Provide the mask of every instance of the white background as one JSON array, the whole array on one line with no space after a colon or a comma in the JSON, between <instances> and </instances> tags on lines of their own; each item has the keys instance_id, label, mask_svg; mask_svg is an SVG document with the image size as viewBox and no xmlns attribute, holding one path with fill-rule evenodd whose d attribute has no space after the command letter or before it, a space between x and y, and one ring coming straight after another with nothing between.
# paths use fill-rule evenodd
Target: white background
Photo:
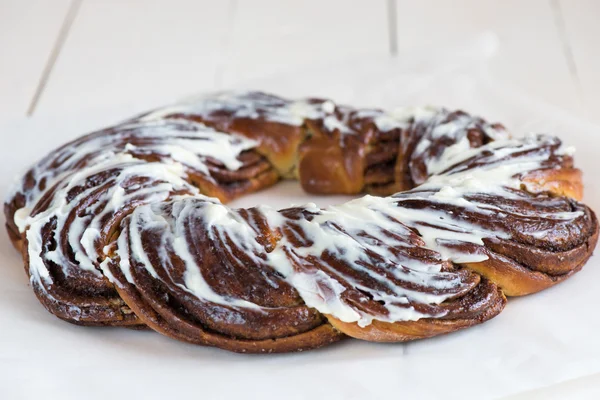
<instances>
[{"instance_id":1,"label":"white background","mask_svg":"<svg viewBox=\"0 0 600 400\"><path fill-rule=\"evenodd\" d=\"M253 87L290 95L316 94L357 104L387 106L429 103L463 108L500 121L517 132L550 131L578 147L577 162L586 173L586 201L599 210L600 192L595 181L600 115L600 1L433 0L419 1L190 1L0 0L0 139L0 159L2 196L14 175L48 151L72 137L149 106L164 103L192 93L232 87ZM595 257L579 276L545 293L511 301L505 312L488 324L455 335L406 345L385 346L351 341L316 352L293 356L247 357L177 343L148 332L133 332L120 329L85 329L62 323L46 313L31 293L19 259L1 232L0 247L0 399L28 398L36 394L54 398L60 393L64 399L113 397L121 393L163 398L169 393L212 399L222 397L301 398L328 394L329 398L381 398L415 393L472 398L600 398L600 344L594 339L600 327L600 313L595 305L600 263ZM237 203L282 205L311 200L323 205L340 199L304 197L295 185L287 183L267 193L254 195Z\"/></svg>"}]
</instances>

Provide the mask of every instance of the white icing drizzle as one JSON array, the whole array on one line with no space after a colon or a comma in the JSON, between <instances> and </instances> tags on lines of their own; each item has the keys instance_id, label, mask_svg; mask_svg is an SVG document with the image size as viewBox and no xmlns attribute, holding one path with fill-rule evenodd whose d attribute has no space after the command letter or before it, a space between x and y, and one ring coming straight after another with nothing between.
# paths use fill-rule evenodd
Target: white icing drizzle
<instances>
[{"instance_id":1,"label":"white icing drizzle","mask_svg":"<svg viewBox=\"0 0 600 400\"><path fill-rule=\"evenodd\" d=\"M508 189L519 187L522 182L517 175L539 168L548 153L520 158L517 153L538 148L551 139L542 137L491 143L480 148L463 152L460 157L451 148L448 152L450 159L444 169L487 152L492 154L486 167L439 175L425 184L410 191L386 198L366 196L341 205L321 209L311 203L300 208L310 217L289 220L285 210L279 211L266 206L258 207L259 212L273 230L281 230L293 223L310 244L305 246L291 243L286 234L267 255L268 265L279 272L296 288L306 304L346 322L356 322L361 326L367 326L374 319L390 322L413 320L429 316L416 311L409 303L439 304L456 294L455 289L463 284L455 274L442 272L441 267L443 259L458 263L483 261L487 259L486 254L462 251L447 247L445 243L465 242L483 246L483 239L491 237L510 238L509 233L490 229L464 221L442 210L404 208L401 203L412 200L425 200L435 203L457 205L465 210L483 214L503 211L499 208L465 199L469 194L490 193L506 196L512 196ZM222 304L245 306L221 297L217 298L202 280L201 266L194 264L180 232L191 220L180 215L199 214L196 218L205 222L205 232L215 228L220 236L230 238L237 248L252 256L265 254L265 249L257 242L255 230L237 212L224 205L197 197L174 199L171 207L183 210L173 222L161 221L165 228L163 242L173 243L177 256L186 261L187 271L195 277L185 287L196 296ZM388 314L380 315L365 312L344 301L341 296L347 288L334 277L340 273L327 265L321 269L299 267L312 257L321 258L326 251L349 266L352 270L370 277L389 289L385 292L365 285L350 275L342 275L345 283L370 295L371 299L384 302ZM415 245L406 240L411 234L409 227L417 229L427 248L437 251L442 255L438 263L425 262L399 253L396 250ZM148 205L135 209L128 228L131 236L138 229L147 229L147 225L137 221L161 219L165 211L158 205ZM398 279L433 289L434 293L408 289L399 285L383 274L364 266L374 264L373 254L377 259L376 265ZM142 241L136 241L130 250L133 257L143 259ZM551 214L556 219L574 219L580 212ZM151 272L152 265L147 261L141 263ZM256 263L264 262L262 257L257 257ZM122 269L126 269L130 261L126 260ZM169 265L166 257L160 264Z\"/></svg>"},{"instance_id":2,"label":"white icing drizzle","mask_svg":"<svg viewBox=\"0 0 600 400\"><path fill-rule=\"evenodd\" d=\"M256 92L241 92L229 91L207 95L197 96L142 116L142 120L160 120L167 116L177 114L186 114L204 116L209 115L214 112L220 112L224 111L231 112L233 118L246 118L255 119L262 118L279 123L299 126L307 119L313 119L322 118L325 114L334 112L335 106L332 101L312 103L305 100L291 101L267 94Z\"/></svg>"},{"instance_id":3,"label":"white icing drizzle","mask_svg":"<svg viewBox=\"0 0 600 400\"><path fill-rule=\"evenodd\" d=\"M145 121L160 120L168 116L182 114L206 117L213 113L225 111L231 113L231 118L238 118L263 119L284 124L298 126L303 124L306 119L322 119L326 128L331 131L337 129L343 134L350 134L354 133L347 120L349 108L337 105L332 100L289 100L258 92L243 92L229 91L219 93L194 97L144 115L140 118ZM356 111L355 116L359 118L371 118L379 130L384 131L406 128L412 120L429 120L441 110L431 107L408 107L396 109L388 113L380 110L366 109ZM346 118L341 119L335 114L336 110L342 111Z\"/></svg>"},{"instance_id":4,"label":"white icing drizzle","mask_svg":"<svg viewBox=\"0 0 600 400\"><path fill-rule=\"evenodd\" d=\"M18 190L26 195L28 204L36 204L47 188L60 181L73 170L83 164L92 166L96 164L109 165L123 155L138 151L143 154L156 154L164 156L167 163L182 165L196 169L207 174L206 157L218 160L231 170L237 170L241 165L237 157L244 151L256 147L256 141L238 135L221 133L200 123L187 120L154 120L152 121L135 121L121 125L115 133L100 132L81 139L57 150L36 165L32 167L32 174L38 182L46 181L43 189L38 186L25 190L25 181L18 182L13 187L9 195L11 198ZM26 226L31 207L26 207L15 214L15 221L22 232ZM138 147L128 141L142 141L142 145Z\"/></svg>"},{"instance_id":5,"label":"white icing drizzle","mask_svg":"<svg viewBox=\"0 0 600 400\"><path fill-rule=\"evenodd\" d=\"M241 152L256 146L254 141L240 136L221 133L196 122L181 120L157 120L153 121L136 121L122 125L116 133L94 135L58 150L32 168L37 182L46 181L44 188L37 186L24 192L27 196L27 206L16 211L14 219L19 229L26 232L28 243L30 280L41 288L53 283L45 262L50 261L61 267L64 275L68 277L78 268L99 277L108 270L99 266L96 260L103 258L105 254L98 254L95 247L106 217L132 204L160 202L166 200L173 191L182 190L197 194L198 190L186 181L188 167L210 178L206 164L207 157L218 160L228 169L235 170L242 165L237 158ZM110 178L111 184L99 201L87 207L85 217L78 216L69 222L69 217L77 204L82 203L97 190L97 186L84 190L74 198L68 199L70 191L82 185L96 174L113 170L118 171L117 175ZM55 232L69 232L66 238L56 234L56 250L44 251L41 231L52 220L56 225ZM54 185L58 185L51 198L53 202L42 212L30 216L33 207ZM132 152L159 155L163 157L160 162L147 162L132 156ZM131 185L128 181L145 177L151 183ZM74 262L62 251L63 247L72 249ZM26 182L21 182L13 191L18 191ZM136 141L140 146L132 145L128 140Z\"/></svg>"},{"instance_id":6,"label":"white icing drizzle","mask_svg":"<svg viewBox=\"0 0 600 400\"><path fill-rule=\"evenodd\" d=\"M46 183L25 190L25 181L14 190L26 194L26 205L15 213L14 221L27 238L31 279L42 287L53 283L46 264L52 262L62 267L66 277L78 269L123 285L110 271L110 264L116 261L127 282L136 284L133 268L144 268L154 279L161 279L155 266L145 253L142 232L149 230L161 233L161 267L167 271L173 253L185 263L184 281L174 284L197 298L235 308L262 309L252 302L218 294L206 281L193 255L185 233L190 226L209 235L230 238L232 244L256 264L269 267L281 274L298 292L307 305L344 321L366 326L374 319L391 322L442 316L416 310L415 304L438 305L452 297L469 290L469 284L454 272L444 272L443 267L447 261L459 263L487 260L486 254L462 250L446 244L467 243L483 246L485 238L510 238L510 232L485 227L442 208L411 208L407 204L416 201L455 206L462 210L480 215L497 215L506 212L503 208L474 200L470 196L483 193L510 199L518 198L517 190L527 183L522 180L523 174L540 168L550 155L548 148L556 140L546 137L508 139L505 130L488 125L482 128L492 143L472 149L466 132L474 127L472 118L464 115L443 123L449 113L426 108L387 113L375 110L357 111L356 118L371 118L379 130L405 129L414 122L432 125L415 148L415 156L426 154L441 137L451 138L453 143L435 157L427 158L426 167L429 180L413 190L385 198L368 196L322 210L313 204L281 211L262 205L256 210L273 231L283 232L275 247L267 251L259 241L256 227L235 210L201 194L187 180L187 168L209 175L206 158L220 161L229 171L240 168L239 154L258 145L255 141L239 136L222 133L190 120L164 117L187 113L201 115L221 110L231 111L234 117L259 118L298 126L306 119L322 118L325 128L351 134L347 121L336 116L336 106L333 102L288 101L272 96L253 93L224 93L189 101L159 110L117 127L114 132L91 135L61 149L35 166L32 171L36 181ZM99 243L106 220L128 207L134 209L125 219L113 253L109 243ZM344 298L350 289L361 291L360 302L376 301L385 311L375 312L360 307ZM42 232L49 223L55 223L56 239L56 249L46 252ZM568 221L578 217L580 212L549 212L544 218ZM50 204L37 214L30 216L34 207L54 187ZM409 250L415 247L436 251L428 259L412 256ZM100 184L83 185L103 173L108 174ZM556 143L555 155L573 153ZM344 266L340 268L323 259L324 254ZM159 155L159 161L145 161L143 155ZM468 160L484 159L484 164L472 166ZM322 260L320 267L310 266L312 258ZM530 233L535 238L540 239L543 230ZM62 251L65 247L72 250L72 257ZM105 182L107 186L101 194L96 193ZM234 247L226 249L235 258ZM417 238L411 228L417 230L421 239ZM88 204L86 198L97 199Z\"/></svg>"}]
</instances>

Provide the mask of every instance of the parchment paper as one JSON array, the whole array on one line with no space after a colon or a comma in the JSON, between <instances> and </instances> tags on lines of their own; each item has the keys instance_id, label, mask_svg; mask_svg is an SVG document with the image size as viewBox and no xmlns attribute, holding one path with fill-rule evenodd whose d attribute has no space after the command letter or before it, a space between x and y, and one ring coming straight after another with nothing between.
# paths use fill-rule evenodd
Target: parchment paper
<instances>
[{"instance_id":1,"label":"parchment paper","mask_svg":"<svg viewBox=\"0 0 600 400\"><path fill-rule=\"evenodd\" d=\"M600 346L596 335L600 330L600 313L597 308L600 279L600 257L594 256L579 274L562 284L538 294L510 300L504 312L488 323L446 336L403 344L384 345L349 340L320 350L296 354L260 356L236 355L221 350L184 344L155 333L115 328L83 328L63 322L46 312L31 291L19 257L2 228L0 238L0 399L38 398L59 399L102 399L113 398L166 399L175 398L208 399L258 398L263 399L404 399L445 398L480 399L501 397L600 372ZM496 43L493 36L485 35L475 41L460 46L384 59L341 60L334 65L322 65L250 82L234 82L231 86L260 89L288 96L316 95L355 105L388 107L430 104L462 109L505 124L516 136L534 131L553 133L577 148L576 163L585 173L585 203L600 211L600 190L598 184L600 128L526 97L508 82L499 82L487 73L486 66L492 63ZM148 100L134 105L115 104L111 109L17 120L0 126L0 188L2 200L13 177L53 148L82 133L112 123L155 104ZM345 200L345 196L321 197L305 195L294 182L288 182L237 201L235 205L267 204L280 206L311 201L324 205Z\"/></svg>"}]
</instances>

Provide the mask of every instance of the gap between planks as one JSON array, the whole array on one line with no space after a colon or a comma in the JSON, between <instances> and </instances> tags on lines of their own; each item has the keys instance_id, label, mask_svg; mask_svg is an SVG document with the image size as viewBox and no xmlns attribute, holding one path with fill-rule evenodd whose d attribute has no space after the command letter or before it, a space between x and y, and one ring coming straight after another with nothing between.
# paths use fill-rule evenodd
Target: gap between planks
<instances>
[{"instance_id":1,"label":"gap between planks","mask_svg":"<svg viewBox=\"0 0 600 400\"><path fill-rule=\"evenodd\" d=\"M69 6L69 8L50 54L44 68L37 85L33 96L26 113L27 116L32 116L43 93L56 62L79 10L83 0L72 0Z\"/></svg>"},{"instance_id":2,"label":"gap between planks","mask_svg":"<svg viewBox=\"0 0 600 400\"><path fill-rule=\"evenodd\" d=\"M33 115L46 87L56 63L79 11L82 4L83 0L72 0L70 4L50 54L41 75L26 113L27 117ZM397 24L397 0L386 0L387 23L388 33L388 49L390 56L395 57L398 51ZM238 5L236 0L229 1L229 30L231 31L236 15ZM221 59L221 65L215 73L214 79L216 87L222 86L222 70L224 67L224 63ZM227 52L230 45L231 37L226 37L223 44L224 51ZM228 54L223 54L222 57L226 58Z\"/></svg>"},{"instance_id":3,"label":"gap between planks","mask_svg":"<svg viewBox=\"0 0 600 400\"><path fill-rule=\"evenodd\" d=\"M391 56L394 57L398 54L398 39L397 34L398 30L397 21L398 23L397 12L397 0L387 0L387 9L388 31L389 51Z\"/></svg>"},{"instance_id":4,"label":"gap between planks","mask_svg":"<svg viewBox=\"0 0 600 400\"><path fill-rule=\"evenodd\" d=\"M571 45L566 28L566 25L562 9L558 0L549 0L554 16L555 23L561 42L562 51L566 59L569 71L574 84L577 96L582 104L584 103L583 90L577 67Z\"/></svg>"}]
</instances>

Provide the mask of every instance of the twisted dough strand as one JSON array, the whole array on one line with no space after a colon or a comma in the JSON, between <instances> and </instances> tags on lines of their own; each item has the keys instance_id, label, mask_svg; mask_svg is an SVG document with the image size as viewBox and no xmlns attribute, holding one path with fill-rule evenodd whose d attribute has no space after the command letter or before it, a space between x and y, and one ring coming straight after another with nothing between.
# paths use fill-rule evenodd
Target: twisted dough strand
<instances>
[{"instance_id":1,"label":"twisted dough strand","mask_svg":"<svg viewBox=\"0 0 600 400\"><path fill-rule=\"evenodd\" d=\"M533 293L567 279L585 264L597 242L598 226L594 213L580 202L582 188L580 172L574 168L571 153L558 139L542 135L512 140L503 127L466 114L438 109L415 109L388 113L378 110L350 108L319 99L292 101L259 92L217 94L164 108L76 140L56 150L31 168L4 204L9 235L22 252L35 294L49 311L67 321L87 325L147 326L176 339L243 352L279 352L312 349L336 341L344 334L371 341L403 341L442 334L483 322L502 311L507 296ZM317 193L370 193L387 197L366 196L341 205L323 209L311 204L277 211L265 206L234 210L220 203L273 184L282 178L297 178L306 191Z\"/></svg>"}]
</instances>

